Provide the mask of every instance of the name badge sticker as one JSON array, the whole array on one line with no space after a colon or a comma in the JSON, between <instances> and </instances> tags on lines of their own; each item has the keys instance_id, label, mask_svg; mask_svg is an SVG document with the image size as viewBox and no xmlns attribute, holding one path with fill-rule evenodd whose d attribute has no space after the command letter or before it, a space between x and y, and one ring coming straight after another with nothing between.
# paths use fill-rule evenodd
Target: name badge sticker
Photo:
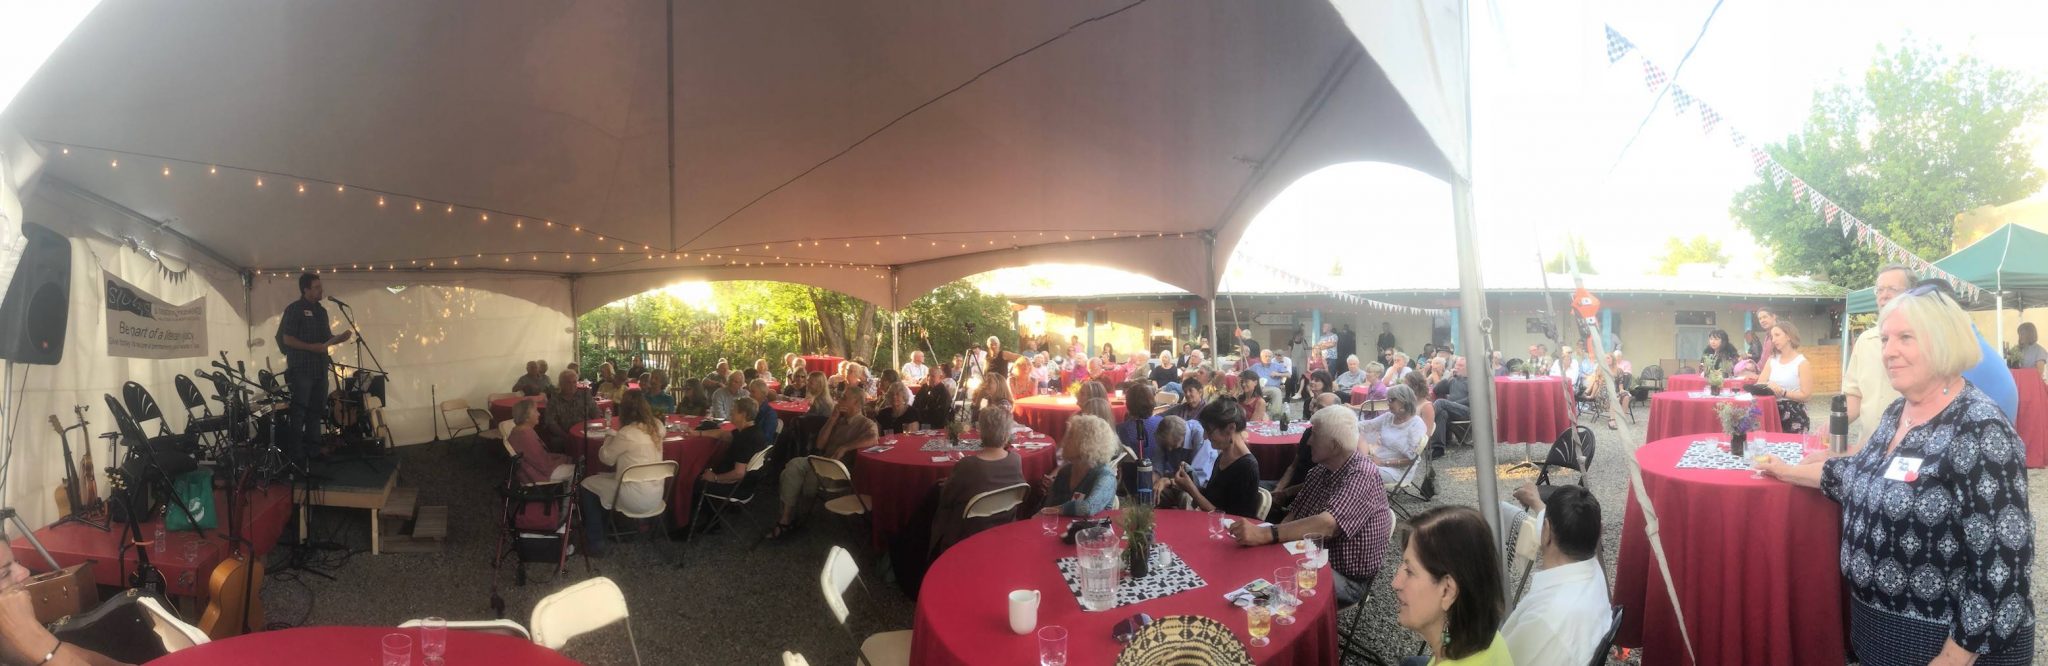
<instances>
[{"instance_id":1,"label":"name badge sticker","mask_svg":"<svg viewBox=\"0 0 2048 666\"><path fill-rule=\"evenodd\" d=\"M1885 479L1910 483L1916 481L1919 477L1918 471L1923 461L1919 458L1900 457L1895 458L1884 474Z\"/></svg>"}]
</instances>

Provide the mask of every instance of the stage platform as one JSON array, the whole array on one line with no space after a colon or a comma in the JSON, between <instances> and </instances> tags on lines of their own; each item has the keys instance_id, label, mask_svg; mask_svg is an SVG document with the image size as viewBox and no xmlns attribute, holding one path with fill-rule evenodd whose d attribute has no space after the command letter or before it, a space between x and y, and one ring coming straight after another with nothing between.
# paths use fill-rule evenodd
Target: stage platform
<instances>
[{"instance_id":1,"label":"stage platform","mask_svg":"<svg viewBox=\"0 0 2048 666\"><path fill-rule=\"evenodd\" d=\"M358 458L321 460L314 463L310 472L316 480L314 489L305 492L311 496L308 505L368 510L372 555L381 554L383 531L380 521L388 501L392 499L400 465L396 455ZM308 536L307 512L299 513L298 535L303 542ZM407 496L404 515L411 516L414 496Z\"/></svg>"},{"instance_id":2,"label":"stage platform","mask_svg":"<svg viewBox=\"0 0 2048 666\"><path fill-rule=\"evenodd\" d=\"M189 531L167 534L165 548L149 552L150 562L165 576L168 595L205 602L209 574L229 552L225 490L215 490L215 503L222 523L203 538ZM111 523L108 532L74 522L35 530L35 535L62 568L92 560L95 580L101 586L126 587L128 573L134 569L137 559L133 548L121 550L129 534L126 523ZM263 491L243 494L248 503L237 512L244 521L243 536L253 543L256 556L264 557L275 547L292 514L289 488L277 484ZM18 537L10 541L16 560L32 571L43 574L49 567L26 538ZM163 524L161 517L142 524L142 538L148 541ZM193 562L185 561L187 544L198 543Z\"/></svg>"}]
</instances>

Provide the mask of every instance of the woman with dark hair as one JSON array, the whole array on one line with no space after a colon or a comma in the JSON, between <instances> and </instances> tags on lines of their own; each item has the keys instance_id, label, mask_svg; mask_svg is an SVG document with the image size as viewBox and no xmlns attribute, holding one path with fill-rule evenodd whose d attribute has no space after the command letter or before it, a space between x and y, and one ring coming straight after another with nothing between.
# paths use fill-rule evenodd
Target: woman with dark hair
<instances>
[{"instance_id":1,"label":"woman with dark hair","mask_svg":"<svg viewBox=\"0 0 2048 666\"><path fill-rule=\"evenodd\" d=\"M1712 369L1718 369L1725 374L1732 372L1740 354L1725 330L1715 329L1709 335L1707 346L1703 351L1702 374Z\"/></svg>"},{"instance_id":2,"label":"woman with dark hair","mask_svg":"<svg viewBox=\"0 0 2048 666\"><path fill-rule=\"evenodd\" d=\"M1310 405L1306 409L1313 409L1313 401L1323 393L1332 393L1336 391L1334 380L1330 373L1322 368L1309 373L1306 379L1303 394L1305 404ZM1349 396L1340 396L1341 401Z\"/></svg>"},{"instance_id":3,"label":"woman with dark hair","mask_svg":"<svg viewBox=\"0 0 2048 666\"><path fill-rule=\"evenodd\" d=\"M1236 403L1228 401L1213 401L1203 409L1198 419L1206 436L1206 445L1218 451L1206 486L1197 486L1188 465L1182 465L1174 470L1160 470L1160 474L1170 474L1175 487L1193 499L1199 509L1206 512L1220 510L1233 515L1259 520L1264 518L1256 515L1260 501L1259 490L1260 475L1256 458L1251 456L1246 439L1246 418Z\"/></svg>"},{"instance_id":4,"label":"woman with dark hair","mask_svg":"<svg viewBox=\"0 0 2048 666\"><path fill-rule=\"evenodd\" d=\"M1759 375L1764 361L1762 357L1763 344L1758 331L1750 330L1745 333L1745 350L1739 357L1733 369L1726 376L1740 376L1751 381L1755 381Z\"/></svg>"},{"instance_id":5,"label":"woman with dark hair","mask_svg":"<svg viewBox=\"0 0 2048 666\"><path fill-rule=\"evenodd\" d=\"M1161 417L1155 413L1155 394L1150 385L1145 383L1134 383L1124 392L1127 411L1126 418L1114 427L1121 444L1132 450L1134 459L1152 456L1157 448L1156 433ZM1165 473L1165 469L1158 472Z\"/></svg>"},{"instance_id":6,"label":"woman with dark hair","mask_svg":"<svg viewBox=\"0 0 2048 666\"><path fill-rule=\"evenodd\" d=\"M1429 644L1433 664L1483 666L1514 666L1514 661L1498 631L1506 616L1503 575L1491 528L1477 510L1467 506L1440 506L1414 517L1404 552L1391 585L1397 596L1398 623Z\"/></svg>"},{"instance_id":7,"label":"woman with dark hair","mask_svg":"<svg viewBox=\"0 0 2048 666\"><path fill-rule=\"evenodd\" d=\"M1239 373L1238 378L1236 401L1244 414L1266 414L1266 403L1261 389L1262 379L1254 372L1250 370L1244 370Z\"/></svg>"},{"instance_id":8,"label":"woman with dark hair","mask_svg":"<svg viewBox=\"0 0 2048 666\"><path fill-rule=\"evenodd\" d=\"M924 384L920 387L913 402L914 410L918 415L920 423L932 427L939 427L951 421L954 383L951 378L952 368L951 363L943 363L931 369Z\"/></svg>"}]
</instances>

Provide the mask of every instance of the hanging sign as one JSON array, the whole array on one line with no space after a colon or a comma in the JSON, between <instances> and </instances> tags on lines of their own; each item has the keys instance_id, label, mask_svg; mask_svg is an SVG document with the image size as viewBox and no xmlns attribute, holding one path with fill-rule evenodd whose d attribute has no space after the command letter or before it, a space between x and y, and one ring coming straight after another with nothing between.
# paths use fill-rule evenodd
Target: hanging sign
<instances>
[{"instance_id":1,"label":"hanging sign","mask_svg":"<svg viewBox=\"0 0 2048 666\"><path fill-rule=\"evenodd\" d=\"M202 357L207 355L205 299L201 297L183 305L171 305L104 270L105 318L108 354L115 357L161 359Z\"/></svg>"}]
</instances>

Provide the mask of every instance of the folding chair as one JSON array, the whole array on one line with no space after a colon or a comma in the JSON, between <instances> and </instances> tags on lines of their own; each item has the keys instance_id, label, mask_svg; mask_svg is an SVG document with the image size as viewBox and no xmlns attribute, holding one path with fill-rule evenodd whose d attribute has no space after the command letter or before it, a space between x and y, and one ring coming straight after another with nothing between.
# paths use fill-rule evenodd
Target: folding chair
<instances>
[{"instance_id":1,"label":"folding chair","mask_svg":"<svg viewBox=\"0 0 2048 666\"><path fill-rule=\"evenodd\" d=\"M446 627L452 630L469 631L513 637L525 641L532 641L531 637L526 628L515 621L506 619L465 621L453 620L446 621ZM397 626L402 629L417 628L424 624L423 619L412 619Z\"/></svg>"},{"instance_id":2,"label":"folding chair","mask_svg":"<svg viewBox=\"0 0 2048 666\"><path fill-rule=\"evenodd\" d=\"M216 448L220 445L222 434L230 425L226 417L212 414L204 396L193 381L184 374L175 375L174 383L178 395L187 415L186 434L197 438L210 449Z\"/></svg>"},{"instance_id":3,"label":"folding chair","mask_svg":"<svg viewBox=\"0 0 2048 666\"><path fill-rule=\"evenodd\" d=\"M1262 486L1257 488L1259 499L1258 507L1254 518L1258 520L1264 520L1266 516L1270 513L1273 503L1273 496L1271 492Z\"/></svg>"},{"instance_id":4,"label":"folding chair","mask_svg":"<svg viewBox=\"0 0 2048 666\"><path fill-rule=\"evenodd\" d=\"M695 510L700 517L692 519L692 528L686 536L686 541L697 533L710 529L699 524L699 520L709 520L728 529L736 527L724 516L733 507L745 508L758 496L762 476L766 475L767 461L772 447L764 447L750 458L746 467L745 478L734 484L707 484ZM743 510L739 515L752 528L753 522Z\"/></svg>"},{"instance_id":5,"label":"folding chair","mask_svg":"<svg viewBox=\"0 0 2048 666\"><path fill-rule=\"evenodd\" d=\"M571 639L617 622L625 622L630 646L637 665L641 661L632 629L628 608L622 592L614 582L604 577L596 577L568 587L544 598L536 604L529 624L534 643L557 651Z\"/></svg>"},{"instance_id":6,"label":"folding chair","mask_svg":"<svg viewBox=\"0 0 2048 666\"><path fill-rule=\"evenodd\" d=\"M672 497L673 483L679 469L679 463L669 460L631 466L617 472L618 483L611 497L602 502L607 512L607 525L614 514L633 519L642 526L648 519L657 519L666 514L668 507L668 498ZM652 511L626 511L618 501L629 484L645 482L662 482L661 500ZM607 529L607 536L616 542L620 536L628 533ZM643 533L644 529L635 529L632 533Z\"/></svg>"},{"instance_id":7,"label":"folding chair","mask_svg":"<svg viewBox=\"0 0 2048 666\"><path fill-rule=\"evenodd\" d=\"M1589 666L1604 666L1608 661L1608 657L1624 616L1624 607L1616 605L1612 607L1611 622L1610 626L1600 643L1598 648L1590 657Z\"/></svg>"},{"instance_id":8,"label":"folding chair","mask_svg":"<svg viewBox=\"0 0 2048 666\"><path fill-rule=\"evenodd\" d=\"M969 499L964 510L963 518L967 520L1002 515L1006 513L1014 515L1015 510L1021 503L1030 489L1029 484L1015 484L1009 486L980 493Z\"/></svg>"},{"instance_id":9,"label":"folding chair","mask_svg":"<svg viewBox=\"0 0 2048 666\"><path fill-rule=\"evenodd\" d=\"M464 431L468 431L473 435L480 435L490 418L488 411L471 408L465 398L456 398L440 402L439 409L440 415L452 441Z\"/></svg>"},{"instance_id":10,"label":"folding chair","mask_svg":"<svg viewBox=\"0 0 2048 666\"><path fill-rule=\"evenodd\" d=\"M1545 487L1553 485L1548 475L1552 467L1568 468L1581 472L1580 485L1586 485L1585 475L1589 470L1598 445L1593 432L1588 426L1578 425L1561 432L1543 463L1538 466L1539 473L1535 483L1540 493Z\"/></svg>"},{"instance_id":11,"label":"folding chair","mask_svg":"<svg viewBox=\"0 0 2048 666\"><path fill-rule=\"evenodd\" d=\"M819 498L823 498L828 494L837 495L831 499L822 501L822 506L829 512L844 518L857 518L867 516L873 501L871 497L855 492L850 471L843 462L838 459L820 456L808 456L813 472L820 479Z\"/></svg>"},{"instance_id":12,"label":"folding chair","mask_svg":"<svg viewBox=\"0 0 2048 666\"><path fill-rule=\"evenodd\" d=\"M128 414L138 426L146 427L153 419L158 426L156 434L149 437L152 444L171 443L187 443L196 441L196 437L176 434L171 430L157 402L146 388L137 382L129 381L123 385L123 401Z\"/></svg>"},{"instance_id":13,"label":"folding chair","mask_svg":"<svg viewBox=\"0 0 2048 666\"><path fill-rule=\"evenodd\" d=\"M1423 493L1423 487L1433 471L1430 454L1420 451L1400 478L1393 482L1384 483L1389 507L1404 520L1412 518L1407 509L1398 501L1404 498L1420 502L1426 502L1432 499L1433 493Z\"/></svg>"},{"instance_id":14,"label":"folding chair","mask_svg":"<svg viewBox=\"0 0 2048 666\"><path fill-rule=\"evenodd\" d=\"M1367 648L1360 638L1367 604L1375 587L1369 585L1364 596L1355 604L1351 606L1353 617L1348 626L1339 629L1340 650L1345 654L1357 656L1373 664L1385 666L1388 662ZM1394 518L1394 512L1390 506L1388 518L1388 543L1394 543L1393 537L1398 522ZM1333 588L1328 593L1334 596L1337 591Z\"/></svg>"},{"instance_id":15,"label":"folding chair","mask_svg":"<svg viewBox=\"0 0 2048 666\"><path fill-rule=\"evenodd\" d=\"M556 575L567 574L567 559L572 553L575 534L579 527L580 504L576 496L581 467L566 480L555 482L525 483L520 480L519 473L523 460L510 446L508 438L506 445L509 460L506 480L498 489L500 501L499 539L491 561L493 572L490 606L501 618L505 604L497 589L497 571L508 557L515 558L515 582L522 587L527 581L525 563L552 562Z\"/></svg>"},{"instance_id":16,"label":"folding chair","mask_svg":"<svg viewBox=\"0 0 2048 666\"><path fill-rule=\"evenodd\" d=\"M1667 385L1667 376L1664 368L1658 365L1652 365L1642 369L1640 375L1634 379L1634 385L1630 387L1631 399L1630 406L1631 416L1635 407L1647 403L1653 393L1665 390Z\"/></svg>"},{"instance_id":17,"label":"folding chair","mask_svg":"<svg viewBox=\"0 0 2048 666\"><path fill-rule=\"evenodd\" d=\"M196 627L185 622L176 614L167 609L157 598L145 594L136 599L151 619L153 632L162 640L164 648L170 653L210 642L210 637Z\"/></svg>"},{"instance_id":18,"label":"folding chair","mask_svg":"<svg viewBox=\"0 0 2048 666\"><path fill-rule=\"evenodd\" d=\"M891 666L909 663L913 633L908 630L880 632L861 640L846 623L850 614L845 598L846 590L858 581L864 591L868 590L859 576L859 567L850 553L842 547L832 546L820 575L820 585L826 602L836 621L849 637L860 641L859 661L867 666Z\"/></svg>"}]
</instances>

